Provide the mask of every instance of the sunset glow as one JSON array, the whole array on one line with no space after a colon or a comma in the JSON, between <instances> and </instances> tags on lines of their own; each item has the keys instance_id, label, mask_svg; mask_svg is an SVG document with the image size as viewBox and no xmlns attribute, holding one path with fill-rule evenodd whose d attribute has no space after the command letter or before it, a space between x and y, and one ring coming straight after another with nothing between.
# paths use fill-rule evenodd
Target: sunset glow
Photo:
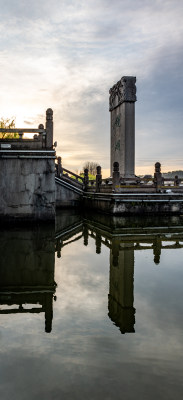
<instances>
[{"instance_id":1,"label":"sunset glow","mask_svg":"<svg viewBox=\"0 0 183 400\"><path fill-rule=\"evenodd\" d=\"M0 0L1 10L1 46L0 51L1 79L0 117L7 118L16 117L16 127L35 127L44 122L46 109L50 106L54 112L54 139L58 144L56 153L62 157L64 167L80 171L85 161L94 161L101 165L106 175L109 170L110 158L110 117L108 109L109 88L124 75L137 76L136 131L136 174L153 173L154 164L157 160L162 162L162 170L183 169L182 144L183 115L182 110L183 93L182 89L183 79L182 67L183 53L182 41L183 27L182 23L183 11L183 3L178 0L173 2L157 0L153 2L139 0L115 1L103 0L75 1L53 0L51 4L46 0L28 2L24 0L10 0L6 2Z\"/></svg>"}]
</instances>

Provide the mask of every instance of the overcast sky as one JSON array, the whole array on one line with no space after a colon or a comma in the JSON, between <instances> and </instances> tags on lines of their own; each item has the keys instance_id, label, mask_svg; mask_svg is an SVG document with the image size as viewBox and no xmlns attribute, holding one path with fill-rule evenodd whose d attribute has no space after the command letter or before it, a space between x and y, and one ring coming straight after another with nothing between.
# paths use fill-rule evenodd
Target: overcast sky
<instances>
[{"instance_id":1,"label":"overcast sky","mask_svg":"<svg viewBox=\"0 0 183 400\"><path fill-rule=\"evenodd\" d=\"M108 109L109 88L125 75L137 76L136 127L136 173L152 173L154 162L161 161L163 171L175 169L183 169L183 49L182 41L183 35L183 0L51 0L0 0L0 22L1 26L0 57L0 86L1 90L0 103L0 116L5 118L16 116L16 127L37 127L39 123L44 123L46 108L51 107L54 112L54 138L58 143L57 154L62 156L64 167L80 171L85 161L94 161L102 166L104 173L108 173L110 161L110 117Z\"/></svg>"}]
</instances>

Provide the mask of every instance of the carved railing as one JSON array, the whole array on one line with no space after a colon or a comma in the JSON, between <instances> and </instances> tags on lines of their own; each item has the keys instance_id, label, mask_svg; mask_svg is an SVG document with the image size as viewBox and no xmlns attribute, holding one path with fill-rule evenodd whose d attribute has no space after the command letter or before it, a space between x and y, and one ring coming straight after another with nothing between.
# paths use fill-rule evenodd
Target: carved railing
<instances>
[{"instance_id":1,"label":"carved railing","mask_svg":"<svg viewBox=\"0 0 183 400\"><path fill-rule=\"evenodd\" d=\"M61 161L61 157L57 157L57 162L55 165L55 175L56 177L74 185L83 189L84 182L84 178L77 174L67 169L62 167Z\"/></svg>"},{"instance_id":2,"label":"carved railing","mask_svg":"<svg viewBox=\"0 0 183 400\"><path fill-rule=\"evenodd\" d=\"M24 128L10 128L12 129L6 128L0 128L0 133L17 133L19 136L19 138L15 138L17 141L17 139L22 140L24 135L24 133L33 133L35 135L37 133L41 134L46 135L46 129L42 128L43 129L36 128L38 129L34 129L28 128L30 129ZM1 140L5 140L10 139L12 140L12 138L4 137L5 138L1 138Z\"/></svg>"},{"instance_id":3,"label":"carved railing","mask_svg":"<svg viewBox=\"0 0 183 400\"><path fill-rule=\"evenodd\" d=\"M179 192L183 192L183 177L176 176L173 178L164 178L160 170L160 163L155 163L155 170L154 177L150 176L139 177L135 176L130 178L125 178L120 176L119 171L119 163L114 163L113 177L103 179L100 166L97 167L97 173L95 179L89 179L88 171L89 170L85 169L83 177L67 169L62 167L61 163L61 159L59 156L57 159L58 163L56 165L55 169L56 176L76 185L80 185L86 192L91 193L126 193L130 192L147 193L154 193L158 192L162 193Z\"/></svg>"},{"instance_id":4,"label":"carved railing","mask_svg":"<svg viewBox=\"0 0 183 400\"><path fill-rule=\"evenodd\" d=\"M102 179L101 168L97 167L98 169L96 177L96 180L88 180L86 187L87 192L115 193L132 192L146 192L152 193L161 192L165 193L172 192L183 192L183 177L176 176L173 178L164 178L161 172L161 167L160 163L155 163L155 170L154 177L150 176L139 177L135 176L130 178L121 177L119 171L119 165L116 161L114 164L113 176L106 179Z\"/></svg>"},{"instance_id":5,"label":"carved railing","mask_svg":"<svg viewBox=\"0 0 183 400\"><path fill-rule=\"evenodd\" d=\"M46 147L46 130L44 129L30 129L22 128L8 129L0 128L0 133L11 133L11 134L15 133L19 135L20 136L15 138L11 138L5 137L0 139L0 148L3 149L17 148L21 148L27 145L28 146L35 145L35 147L39 147L44 148ZM24 139L23 137L25 133L32 134L34 135L33 138L28 138Z\"/></svg>"},{"instance_id":6,"label":"carved railing","mask_svg":"<svg viewBox=\"0 0 183 400\"><path fill-rule=\"evenodd\" d=\"M52 149L53 147L53 112L50 107L46 112L46 129L43 124L39 124L38 128L0 128L0 133L4 134L4 137L0 138L0 149L17 149L21 148L32 149L39 149L43 148ZM24 134L32 134L33 137L24 137ZM12 134L12 137L6 137L5 134ZM13 137L14 133L18 134L18 137ZM56 142L54 145L56 146Z\"/></svg>"},{"instance_id":7,"label":"carved railing","mask_svg":"<svg viewBox=\"0 0 183 400\"><path fill-rule=\"evenodd\" d=\"M65 168L62 168L62 177L67 178L69 178L71 181L83 184L84 179L82 179L84 178L71 171Z\"/></svg>"}]
</instances>

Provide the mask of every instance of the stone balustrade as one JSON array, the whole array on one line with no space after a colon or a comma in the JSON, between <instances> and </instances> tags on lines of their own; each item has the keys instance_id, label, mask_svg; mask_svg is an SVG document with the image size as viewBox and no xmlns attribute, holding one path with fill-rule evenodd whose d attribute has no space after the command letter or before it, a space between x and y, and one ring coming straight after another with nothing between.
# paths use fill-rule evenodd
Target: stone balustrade
<instances>
[{"instance_id":1,"label":"stone balustrade","mask_svg":"<svg viewBox=\"0 0 183 400\"><path fill-rule=\"evenodd\" d=\"M39 124L38 128L14 128L12 129L0 128L0 133L7 134L12 134L16 133L20 137L16 138L11 137L5 137L0 139L0 149L5 150L15 150L17 149L28 150L53 149L53 112L50 107L46 112L46 129L43 124ZM29 137L24 137L25 133L28 136L33 135L33 138Z\"/></svg>"}]
</instances>

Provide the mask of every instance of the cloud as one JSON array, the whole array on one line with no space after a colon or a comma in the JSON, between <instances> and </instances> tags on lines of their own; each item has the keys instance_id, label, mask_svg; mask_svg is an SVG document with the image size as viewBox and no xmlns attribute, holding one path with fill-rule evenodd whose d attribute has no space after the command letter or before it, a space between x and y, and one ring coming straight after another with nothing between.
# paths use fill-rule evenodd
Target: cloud
<instances>
[{"instance_id":1,"label":"cloud","mask_svg":"<svg viewBox=\"0 0 183 400\"><path fill-rule=\"evenodd\" d=\"M55 135L60 153L62 148L65 154L71 154L70 158L63 161L68 165L72 161L72 165L78 166L80 162L78 156L79 150L85 142L85 153L93 159L101 159L102 167L109 168L109 136L108 89L124 75L133 75L137 77L136 132L136 153L139 160L145 151L147 157L158 156L156 143L164 156L176 158L176 150L170 155L171 144L182 139L181 133L182 119L181 107L182 101L182 63L183 59L182 44L183 29L182 25L183 5L180 1L158 0L151 2L145 0L117 1L100 0L78 1L63 1L53 0L51 6L48 0L36 2L17 1L11 0L5 2L1 0L1 44L0 48L1 86L2 97L0 103L2 115L17 115L18 126L25 121L35 121L36 125L45 121L38 121L38 114L44 115L47 108L52 107L54 111L55 125ZM7 19L12 21L7 30ZM149 153L149 143L153 144ZM78 147L78 154L74 151ZM175 133L172 140L173 129Z\"/></svg>"}]
</instances>

